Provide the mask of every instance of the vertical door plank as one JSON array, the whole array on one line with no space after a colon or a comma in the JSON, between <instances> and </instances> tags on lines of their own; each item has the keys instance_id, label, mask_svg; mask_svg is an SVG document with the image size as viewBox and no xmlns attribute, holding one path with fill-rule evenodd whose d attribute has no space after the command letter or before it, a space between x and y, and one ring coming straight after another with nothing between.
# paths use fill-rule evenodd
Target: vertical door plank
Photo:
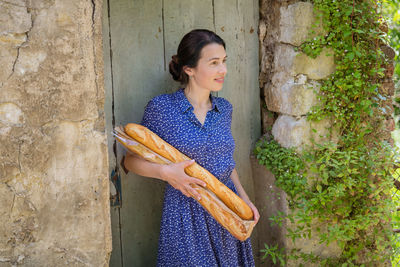
<instances>
[{"instance_id":1,"label":"vertical door plank","mask_svg":"<svg viewBox=\"0 0 400 267\"><path fill-rule=\"evenodd\" d=\"M258 55L258 2L253 0L219 0L215 2L215 20L216 32L226 41L228 59L227 63L228 67L228 72L225 85L223 89L218 95L227 98L232 104L234 109L233 115L232 130L236 145L235 154L236 167L242 184L249 196L254 199L254 187L250 160L250 156L254 144L261 134L260 117L258 74L259 70ZM258 247L258 238L256 228L252 236L253 252L257 263Z\"/></svg>"},{"instance_id":2,"label":"vertical door plank","mask_svg":"<svg viewBox=\"0 0 400 267\"><path fill-rule=\"evenodd\" d=\"M258 34L259 22L259 0L247 0L244 16L245 42L245 48L247 61L246 86L249 90L248 91L252 104L248 106L249 110L249 114L253 114L250 118L249 122L250 126L249 130L251 139L251 146L253 147L255 143L260 137L262 132L261 127L260 94L259 81L258 83L259 73L259 38Z\"/></svg>"},{"instance_id":3,"label":"vertical door plank","mask_svg":"<svg viewBox=\"0 0 400 267\"><path fill-rule=\"evenodd\" d=\"M172 56L176 54L179 43L183 36L190 31L196 28L203 28L211 30L214 30L213 19L213 11L212 0L202 0L204 1L192 0L179 1L173 0L164 0L164 20L166 67L169 77L168 76L167 86L170 92L179 87L179 83L173 81L168 71L168 64Z\"/></svg>"},{"instance_id":4,"label":"vertical door plank","mask_svg":"<svg viewBox=\"0 0 400 267\"><path fill-rule=\"evenodd\" d=\"M142 117L145 106L150 99L161 92L165 84L163 39L162 28L162 0L110 0L113 64L114 98L114 108L116 125L124 125L129 122L140 122ZM155 179L141 177L131 173L122 176L122 196L121 221L123 266L155 266L162 206L164 183ZM121 146L118 146L118 163L124 151Z\"/></svg>"},{"instance_id":5,"label":"vertical door plank","mask_svg":"<svg viewBox=\"0 0 400 267\"><path fill-rule=\"evenodd\" d=\"M251 150L256 138L260 137L260 127L259 125L260 119L258 75L258 49L257 22L258 14L256 1L250 0L220 0L215 2L215 20L217 33L227 42L228 68L228 73L224 87L218 96L223 96L231 102L234 108L232 129L236 144L235 158L237 163L237 169L245 187L250 194L253 193L251 171L249 157Z\"/></svg>"},{"instance_id":6,"label":"vertical door plank","mask_svg":"<svg viewBox=\"0 0 400 267\"><path fill-rule=\"evenodd\" d=\"M249 183L250 178L249 175L249 167L247 163L248 151L248 142L246 117L249 116L247 104L250 104L248 90L245 83L247 72L246 65L245 40L243 20L243 6L240 6L239 0L220 0L215 2L215 20L217 33L225 40L228 59L227 64L228 71L224 86L219 95L229 100L232 104L234 109L233 114L232 130L236 145L235 154L236 168L242 183L246 190L250 192Z\"/></svg>"},{"instance_id":7,"label":"vertical door plank","mask_svg":"<svg viewBox=\"0 0 400 267\"><path fill-rule=\"evenodd\" d=\"M104 54L103 52L104 62L104 74L105 96L105 110L106 126L106 130L108 137L112 129L112 119L113 115L112 106L112 95L111 60L111 56L110 39L108 12L108 1L104 0L102 12L103 20L102 24L103 24L102 30L103 38L103 46ZM112 252L110 260L110 266L122 266L121 250L120 227L119 228L120 223L119 219L120 211L118 207L110 207L111 226L112 236ZM108 147L109 169L109 174L115 167L116 160L113 149L113 145L114 141L113 138L108 138Z\"/></svg>"}]
</instances>

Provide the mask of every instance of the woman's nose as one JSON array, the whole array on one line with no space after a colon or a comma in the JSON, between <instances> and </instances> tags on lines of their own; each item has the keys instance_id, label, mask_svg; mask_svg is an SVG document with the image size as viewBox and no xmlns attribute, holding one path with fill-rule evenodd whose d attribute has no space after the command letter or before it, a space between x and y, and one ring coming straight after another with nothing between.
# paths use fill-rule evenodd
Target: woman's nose
<instances>
[{"instance_id":1,"label":"woman's nose","mask_svg":"<svg viewBox=\"0 0 400 267\"><path fill-rule=\"evenodd\" d=\"M225 63L221 64L219 69L219 73L225 74L227 72L227 68Z\"/></svg>"}]
</instances>

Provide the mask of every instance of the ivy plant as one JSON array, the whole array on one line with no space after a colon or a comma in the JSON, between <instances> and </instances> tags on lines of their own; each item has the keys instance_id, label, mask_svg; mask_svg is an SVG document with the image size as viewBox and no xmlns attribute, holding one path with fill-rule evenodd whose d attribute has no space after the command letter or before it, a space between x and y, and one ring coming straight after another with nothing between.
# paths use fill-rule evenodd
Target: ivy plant
<instances>
[{"instance_id":1,"label":"ivy plant","mask_svg":"<svg viewBox=\"0 0 400 267\"><path fill-rule=\"evenodd\" d=\"M397 156L394 150L382 137L385 130L383 122L388 114L387 106L388 97L380 93L380 82L384 77L385 67L388 63L380 47L387 43L387 35L382 29L382 21L378 2L370 0L313 0L317 18L314 28L321 22L326 34L307 40L297 49L315 59L326 47L332 49L337 71L321 83L318 95L319 104L313 107L307 116L308 121L329 120L336 132L331 131L329 135L337 135L334 142L328 135L323 142L316 143L311 139L311 144L302 148L301 152L293 148L284 148L275 141L265 139L258 142L254 151L260 164L265 165L275 176L277 186L285 192L289 208L288 214L280 213L270 219L276 223L287 222L287 235L296 245L296 240L307 238L317 239L321 244L337 246L340 252L328 257L303 252L300 247L286 251L274 246L266 246L262 252L283 264L290 260L295 260L302 264L315 263L324 266L362 266L379 265L390 258L392 234L390 223L391 212L394 208L390 193L393 186L393 164Z\"/></svg>"}]
</instances>

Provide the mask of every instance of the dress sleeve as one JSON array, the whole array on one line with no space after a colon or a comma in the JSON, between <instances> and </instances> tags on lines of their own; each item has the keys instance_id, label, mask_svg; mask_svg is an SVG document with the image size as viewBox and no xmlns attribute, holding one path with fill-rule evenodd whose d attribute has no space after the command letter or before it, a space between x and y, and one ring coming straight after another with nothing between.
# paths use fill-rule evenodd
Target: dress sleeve
<instances>
[{"instance_id":1,"label":"dress sleeve","mask_svg":"<svg viewBox=\"0 0 400 267\"><path fill-rule=\"evenodd\" d=\"M141 123L140 122L141 125L146 127L152 131L157 134L160 134L163 128L162 125L163 121L162 117L162 113L160 109L160 105L159 104L155 98L152 98L148 103L145 108Z\"/></svg>"},{"instance_id":2,"label":"dress sleeve","mask_svg":"<svg viewBox=\"0 0 400 267\"><path fill-rule=\"evenodd\" d=\"M228 101L226 101L227 105L227 109L229 128L229 134L231 138L231 142L232 150L230 156L230 165L232 171L235 168L236 164L235 160L234 159L235 141L232 134L232 122L233 108L232 104Z\"/></svg>"}]
</instances>

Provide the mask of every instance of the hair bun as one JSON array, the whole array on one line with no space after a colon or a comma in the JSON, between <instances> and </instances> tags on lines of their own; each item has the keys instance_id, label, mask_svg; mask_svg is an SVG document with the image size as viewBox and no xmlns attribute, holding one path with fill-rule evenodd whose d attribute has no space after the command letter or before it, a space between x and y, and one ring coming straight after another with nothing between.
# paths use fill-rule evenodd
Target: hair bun
<instances>
[{"instance_id":1,"label":"hair bun","mask_svg":"<svg viewBox=\"0 0 400 267\"><path fill-rule=\"evenodd\" d=\"M172 57L172 61L177 65L179 65L179 59L177 55L173 55Z\"/></svg>"},{"instance_id":2,"label":"hair bun","mask_svg":"<svg viewBox=\"0 0 400 267\"><path fill-rule=\"evenodd\" d=\"M182 67L179 61L179 59L177 55L173 55L172 58L172 59L169 64L169 71L172 76L174 80L181 82L181 77Z\"/></svg>"}]
</instances>

